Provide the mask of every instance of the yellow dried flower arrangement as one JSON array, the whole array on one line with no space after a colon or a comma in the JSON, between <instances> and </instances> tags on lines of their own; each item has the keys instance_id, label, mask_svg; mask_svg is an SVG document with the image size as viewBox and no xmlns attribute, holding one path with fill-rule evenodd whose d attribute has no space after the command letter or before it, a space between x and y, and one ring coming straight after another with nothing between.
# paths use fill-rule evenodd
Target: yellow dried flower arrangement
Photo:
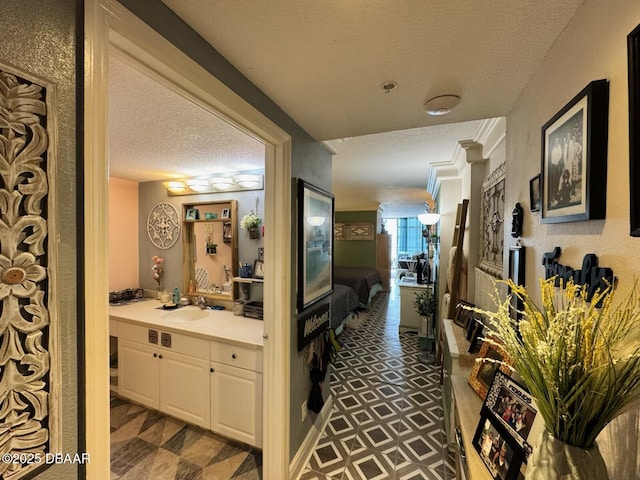
<instances>
[{"instance_id":1,"label":"yellow dried flower arrangement","mask_svg":"<svg viewBox=\"0 0 640 480\"><path fill-rule=\"evenodd\" d=\"M516 325L510 314L510 298L503 302L496 301L497 311L493 312L473 309L485 315L496 341L511 357L513 368L521 377L535 399L548 431L556 438L568 444L584 448L592 448L598 435L610 421L640 400L640 301L636 282L631 292L622 303L614 307L612 302L614 293L611 287L596 292L589 303L586 297L586 290L570 281L559 292L554 285L555 278L541 281L541 306L537 305L523 286L516 285L510 280L505 281L524 306L521 320ZM496 343L495 339L487 338L485 342Z\"/></svg>"}]
</instances>

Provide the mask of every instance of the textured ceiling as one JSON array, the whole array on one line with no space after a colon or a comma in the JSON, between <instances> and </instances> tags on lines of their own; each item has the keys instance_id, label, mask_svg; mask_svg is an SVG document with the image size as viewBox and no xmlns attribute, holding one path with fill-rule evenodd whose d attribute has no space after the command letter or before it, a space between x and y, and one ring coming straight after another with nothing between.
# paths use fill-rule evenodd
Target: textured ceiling
<instances>
[{"instance_id":1,"label":"textured ceiling","mask_svg":"<svg viewBox=\"0 0 640 480\"><path fill-rule=\"evenodd\" d=\"M108 90L109 98L109 167L111 176L137 181L146 181L260 169L264 169L264 146L239 130L141 73L119 59L110 57Z\"/></svg>"},{"instance_id":2,"label":"textured ceiling","mask_svg":"<svg viewBox=\"0 0 640 480\"><path fill-rule=\"evenodd\" d=\"M317 140L335 139L439 124L506 116L538 65L583 0L488 1L414 0L375 1L333 0L270 0L256 1L162 0ZM459 107L445 118L427 117L422 106L430 97L452 92L463 97ZM380 84L390 80L397 81L398 87L393 94L384 94Z\"/></svg>"},{"instance_id":3,"label":"textured ceiling","mask_svg":"<svg viewBox=\"0 0 640 480\"><path fill-rule=\"evenodd\" d=\"M332 184L338 210L367 210L383 204L386 216L409 215L423 204L430 161L451 162L459 140L475 139L480 120L507 115L541 60L579 7L583 0L538 0L534 2L495 0L490 2L435 0L401 0L390 2L270 0L259 1L162 0L307 131L335 151ZM264 146L114 58L109 67L110 121L110 175L141 181L242 169L264 168ZM427 117L422 106L429 97L451 92L462 97L460 105L447 116ZM399 84L392 94L385 94L380 86L391 79Z\"/></svg>"}]
</instances>

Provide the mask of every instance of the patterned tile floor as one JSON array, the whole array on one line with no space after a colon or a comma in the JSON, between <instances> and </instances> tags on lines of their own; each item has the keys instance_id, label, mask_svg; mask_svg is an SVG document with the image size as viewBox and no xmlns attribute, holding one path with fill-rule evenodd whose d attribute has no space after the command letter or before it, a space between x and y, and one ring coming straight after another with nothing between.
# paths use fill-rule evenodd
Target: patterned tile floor
<instances>
[{"instance_id":1,"label":"patterned tile floor","mask_svg":"<svg viewBox=\"0 0 640 480\"><path fill-rule=\"evenodd\" d=\"M419 363L418 337L414 334L398 334L399 310L398 288L394 287L389 294L379 293L368 310L359 314L364 323L357 330L348 329L340 337L343 346L332 369L331 388L335 401L329 422L300 480L450 480L455 478L454 464L445 447L438 368ZM262 452L231 442L206 431L113 396L111 402L111 480L248 480L261 479Z\"/></svg>"},{"instance_id":2,"label":"patterned tile floor","mask_svg":"<svg viewBox=\"0 0 640 480\"><path fill-rule=\"evenodd\" d=\"M331 380L331 389L335 399L330 419L302 475L300 480L420 480L450 480L455 478L454 459L448 452L444 433L438 368L420 363L419 341L415 333L398 334L399 316L399 301L398 288L394 287L389 294L381 293L377 295L369 309L359 315L365 322L356 330L347 329L340 337L343 346L334 365Z\"/></svg>"},{"instance_id":3,"label":"patterned tile floor","mask_svg":"<svg viewBox=\"0 0 640 480\"><path fill-rule=\"evenodd\" d=\"M132 404L120 398L112 397L110 409L111 435L111 480L258 480L262 478L262 453L245 445L234 443L207 431L137 405Z\"/></svg>"}]
</instances>

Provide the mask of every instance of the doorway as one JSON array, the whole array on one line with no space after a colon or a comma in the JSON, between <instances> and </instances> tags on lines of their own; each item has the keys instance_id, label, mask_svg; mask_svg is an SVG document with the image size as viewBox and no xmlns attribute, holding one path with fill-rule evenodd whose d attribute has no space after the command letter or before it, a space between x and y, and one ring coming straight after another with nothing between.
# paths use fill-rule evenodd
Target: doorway
<instances>
[{"instance_id":1,"label":"doorway","mask_svg":"<svg viewBox=\"0 0 640 480\"><path fill-rule=\"evenodd\" d=\"M109 478L109 415L100 415L109 409L108 335L109 331L107 296L108 286L108 220L107 99L106 84L109 49L114 48L124 51L167 81L179 86L192 100L228 121L265 145L265 222L270 228L264 243L265 257L274 259L272 267L265 272L264 296L269 299L264 309L264 413L264 453L263 474L265 479L288 479L289 450L288 445L289 419L289 355L277 353L290 350L290 326L288 321L275 321L290 318L291 296L291 229L290 222L291 200L291 140L289 135L136 17L115 0L91 0L85 3L85 69L84 258L89 260L84 265L85 343L86 452L92 452L92 461L87 467L87 477L92 478Z\"/></svg>"}]
</instances>

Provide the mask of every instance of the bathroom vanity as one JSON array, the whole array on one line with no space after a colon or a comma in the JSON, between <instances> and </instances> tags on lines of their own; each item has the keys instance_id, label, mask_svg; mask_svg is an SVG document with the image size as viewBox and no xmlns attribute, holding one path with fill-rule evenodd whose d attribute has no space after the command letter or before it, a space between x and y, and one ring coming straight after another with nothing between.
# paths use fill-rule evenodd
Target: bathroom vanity
<instances>
[{"instance_id":1,"label":"bathroom vanity","mask_svg":"<svg viewBox=\"0 0 640 480\"><path fill-rule=\"evenodd\" d=\"M117 394L133 401L230 438L261 448L262 440L262 369L263 321L234 315L228 310L201 309L195 306L185 306L172 310L165 310L157 300L150 299L121 306L110 306L110 335L118 339Z\"/></svg>"}]
</instances>

